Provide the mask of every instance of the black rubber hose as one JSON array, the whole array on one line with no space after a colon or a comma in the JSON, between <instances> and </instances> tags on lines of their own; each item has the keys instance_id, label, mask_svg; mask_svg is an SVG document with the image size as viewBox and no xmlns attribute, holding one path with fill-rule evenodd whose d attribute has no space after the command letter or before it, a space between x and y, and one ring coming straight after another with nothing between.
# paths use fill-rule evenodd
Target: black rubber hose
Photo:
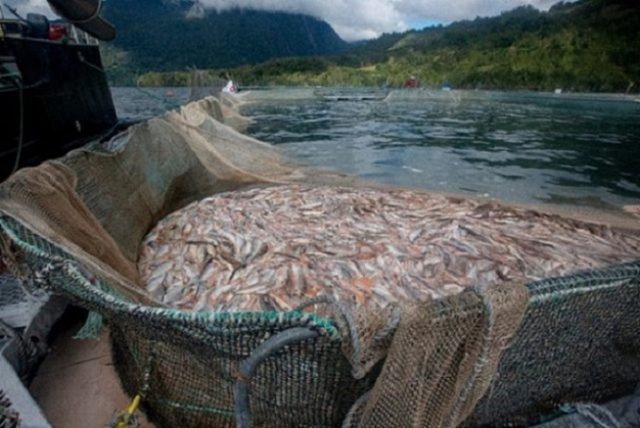
<instances>
[{"instance_id":1,"label":"black rubber hose","mask_svg":"<svg viewBox=\"0 0 640 428\"><path fill-rule=\"evenodd\" d=\"M237 428L250 428L251 424L251 418L249 406L249 387L251 380L260 364L267 358L286 346L295 343L305 340L317 337L320 333L303 327L297 327L285 330L271 337L262 343L253 351L251 355L240 364L239 373L234 386L235 406L234 410Z\"/></svg>"}]
</instances>

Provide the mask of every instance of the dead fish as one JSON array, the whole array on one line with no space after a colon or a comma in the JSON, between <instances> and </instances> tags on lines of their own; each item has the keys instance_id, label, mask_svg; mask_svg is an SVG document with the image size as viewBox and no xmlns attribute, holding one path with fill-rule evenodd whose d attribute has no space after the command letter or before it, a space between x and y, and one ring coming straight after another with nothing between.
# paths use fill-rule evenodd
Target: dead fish
<instances>
[{"instance_id":1,"label":"dead fish","mask_svg":"<svg viewBox=\"0 0 640 428\"><path fill-rule=\"evenodd\" d=\"M521 209L406 190L387 191L379 189L287 185L223 193L206 198L167 216L142 240L138 269L151 294L181 309L234 311L287 310L314 296L330 295L349 305L383 307L391 303L426 300L458 293L467 287L511 280L523 281L569 273L581 269L638 259L640 255L640 238L638 234Z\"/></svg>"}]
</instances>

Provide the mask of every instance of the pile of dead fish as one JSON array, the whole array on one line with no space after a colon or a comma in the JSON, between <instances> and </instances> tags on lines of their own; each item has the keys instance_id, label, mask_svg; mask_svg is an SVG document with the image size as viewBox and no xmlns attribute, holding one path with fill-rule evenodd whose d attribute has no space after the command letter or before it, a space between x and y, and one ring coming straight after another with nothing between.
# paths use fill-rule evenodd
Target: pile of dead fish
<instances>
[{"instance_id":1,"label":"pile of dead fish","mask_svg":"<svg viewBox=\"0 0 640 428\"><path fill-rule=\"evenodd\" d=\"M218 194L190 205L166 217L143 240L138 267L149 292L164 303L183 309L236 311L289 310L314 297L328 295L347 304L385 306L392 302L421 301L457 293L466 287L511 280L528 281L571 273L580 270L640 259L640 235L523 209L509 208L490 202L452 198L415 191L359 188L313 187L287 185Z\"/></svg>"}]
</instances>

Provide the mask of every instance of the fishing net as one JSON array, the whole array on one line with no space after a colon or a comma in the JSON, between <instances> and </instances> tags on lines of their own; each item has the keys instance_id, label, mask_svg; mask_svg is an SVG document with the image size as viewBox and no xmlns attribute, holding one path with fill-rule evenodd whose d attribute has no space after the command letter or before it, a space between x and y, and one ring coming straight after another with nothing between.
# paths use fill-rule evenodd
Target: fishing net
<instances>
[{"instance_id":1,"label":"fishing net","mask_svg":"<svg viewBox=\"0 0 640 428\"><path fill-rule=\"evenodd\" d=\"M599 400L631 392L640 378L640 334L637 301L640 285L640 263L628 263L528 284L504 283L488 287L472 287L456 295L412 305L391 305L383 309L354 311L327 297L307 303L312 307L325 306L322 317L302 306L286 312L187 312L168 307L147 293L135 269L141 243L146 233L162 218L191 202L219 192L289 183L351 187L365 185L354 178L308 170L291 164L271 147L233 130L223 107L233 102L208 98L133 127L105 145L89 146L34 168L23 169L0 186L0 228L5 258L31 285L59 292L92 312L79 336L91 336L103 321L109 324L116 368L128 393L142 395L145 412L160 426L234 426L237 419L257 426L374 427L417 427L529 423L566 401Z\"/></svg>"},{"instance_id":2,"label":"fishing net","mask_svg":"<svg viewBox=\"0 0 640 428\"><path fill-rule=\"evenodd\" d=\"M0 389L0 428L16 428L20 426L20 415L16 411L12 409L12 404L10 400L6 397L4 391Z\"/></svg>"},{"instance_id":3,"label":"fishing net","mask_svg":"<svg viewBox=\"0 0 640 428\"><path fill-rule=\"evenodd\" d=\"M237 94L235 98L240 100L245 103L256 102L301 101L305 101L317 99L321 97L321 95L317 89L310 87L285 87L269 90L253 90L245 92L242 91Z\"/></svg>"},{"instance_id":4,"label":"fishing net","mask_svg":"<svg viewBox=\"0 0 640 428\"><path fill-rule=\"evenodd\" d=\"M208 97L219 97L219 96L227 81L219 76L213 75L205 70L192 69L190 77L190 88L189 101L196 101Z\"/></svg>"}]
</instances>

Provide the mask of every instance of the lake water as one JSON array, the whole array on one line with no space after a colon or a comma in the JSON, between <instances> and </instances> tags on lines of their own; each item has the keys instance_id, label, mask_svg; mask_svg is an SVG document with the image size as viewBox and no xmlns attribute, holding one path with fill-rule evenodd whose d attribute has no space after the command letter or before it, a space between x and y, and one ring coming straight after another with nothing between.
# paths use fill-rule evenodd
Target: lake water
<instances>
[{"instance_id":1,"label":"lake water","mask_svg":"<svg viewBox=\"0 0 640 428\"><path fill-rule=\"evenodd\" d=\"M480 196L489 196L512 202L576 206L615 211L624 205L640 203L640 102L608 96L458 91L394 91L390 95L384 90L307 90L314 95L287 98L285 90L280 96L268 97L269 92L255 91L262 101L244 105L240 112L256 121L246 132L261 140L275 145L298 162L353 175L383 183ZM159 114L167 108L187 100L189 92L183 88L145 89L145 94L133 88L114 88L113 92L119 115L139 118Z\"/></svg>"}]
</instances>

